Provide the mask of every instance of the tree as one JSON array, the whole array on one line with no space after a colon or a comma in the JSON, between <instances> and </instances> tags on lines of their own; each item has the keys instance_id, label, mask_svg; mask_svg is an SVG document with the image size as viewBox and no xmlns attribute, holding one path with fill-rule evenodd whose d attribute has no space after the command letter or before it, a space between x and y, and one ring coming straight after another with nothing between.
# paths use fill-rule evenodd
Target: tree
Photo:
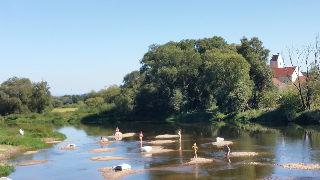
<instances>
[{"instance_id":1,"label":"tree","mask_svg":"<svg viewBox=\"0 0 320 180\"><path fill-rule=\"evenodd\" d=\"M52 109L51 98L52 98L51 93L49 90L50 88L47 82L45 81L43 81L39 83L33 83L32 100L32 102L31 106L32 112L42 113L45 109Z\"/></svg>"},{"instance_id":2,"label":"tree","mask_svg":"<svg viewBox=\"0 0 320 180\"><path fill-rule=\"evenodd\" d=\"M320 94L318 88L320 87L319 84L319 78L320 70L318 62L319 58L320 49L319 44L319 36L317 36L316 39L315 46L309 45L305 46L302 50L297 49L299 48L293 49L288 49L289 55L289 59L291 63L292 67L294 63L293 64L294 59L296 59L298 70L302 69L301 68L301 65L305 63L306 69L305 75L305 79L300 77L297 73L297 81L292 83L295 88L298 92L299 96L302 106L303 110L310 110L314 102L317 103ZM314 59L313 61L309 61L309 59L312 54L314 54ZM296 56L294 58L294 51Z\"/></svg>"},{"instance_id":3,"label":"tree","mask_svg":"<svg viewBox=\"0 0 320 180\"><path fill-rule=\"evenodd\" d=\"M107 89L103 89L101 90L97 93L99 97L102 97L106 103L114 103L115 98L120 94L121 89L120 87L116 85L111 85L113 86L109 86Z\"/></svg>"},{"instance_id":4,"label":"tree","mask_svg":"<svg viewBox=\"0 0 320 180\"><path fill-rule=\"evenodd\" d=\"M0 113L1 115L14 114L14 113L21 114L25 114L30 112L31 99L32 95L32 89L33 89L31 81L27 78L21 78L13 77L2 83L0 87Z\"/></svg>"},{"instance_id":5,"label":"tree","mask_svg":"<svg viewBox=\"0 0 320 180\"><path fill-rule=\"evenodd\" d=\"M251 105L252 108L259 108L260 104L260 99L262 99L264 94L263 91L275 91L275 87L272 80L273 76L274 76L270 69L267 65L268 56L270 51L262 46L263 43L256 37L251 38L251 40L249 40L245 37L244 36L241 40L241 45L237 47L237 52L243 56L251 66L250 69L250 79L253 80L254 84L254 88L252 92Z\"/></svg>"},{"instance_id":6,"label":"tree","mask_svg":"<svg viewBox=\"0 0 320 180\"><path fill-rule=\"evenodd\" d=\"M244 110L246 106L251 95L252 90L254 85L249 76L250 64L240 55L236 53L228 52L230 53L222 53L217 50L207 52L204 57L205 63L205 75L201 81L202 91L204 96L209 98L203 98L216 102L216 104L222 111L227 112L238 112ZM208 104L213 104L209 102Z\"/></svg>"},{"instance_id":7,"label":"tree","mask_svg":"<svg viewBox=\"0 0 320 180\"><path fill-rule=\"evenodd\" d=\"M95 97L97 98L90 98L85 101L86 104L91 107L96 107L102 105L104 103L104 99L100 97Z\"/></svg>"}]
</instances>

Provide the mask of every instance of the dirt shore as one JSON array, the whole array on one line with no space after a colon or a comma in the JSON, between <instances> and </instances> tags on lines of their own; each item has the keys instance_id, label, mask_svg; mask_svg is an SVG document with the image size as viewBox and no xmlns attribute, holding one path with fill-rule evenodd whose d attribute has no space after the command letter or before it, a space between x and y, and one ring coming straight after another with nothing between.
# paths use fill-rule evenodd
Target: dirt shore
<instances>
[{"instance_id":1,"label":"dirt shore","mask_svg":"<svg viewBox=\"0 0 320 180\"><path fill-rule=\"evenodd\" d=\"M103 172L103 174L102 174L105 179L118 179L124 176L131 174L133 174L141 172L146 171L145 169L133 170L116 171L114 171L112 167L107 167L99 169L100 172Z\"/></svg>"},{"instance_id":2,"label":"dirt shore","mask_svg":"<svg viewBox=\"0 0 320 180\"><path fill-rule=\"evenodd\" d=\"M224 146L229 145L234 143L231 141L222 141L220 142L214 142L211 144L215 145L219 147L220 146Z\"/></svg>"},{"instance_id":3,"label":"dirt shore","mask_svg":"<svg viewBox=\"0 0 320 180\"><path fill-rule=\"evenodd\" d=\"M90 159L93 161L105 161L120 160L126 160L130 158L117 157L113 156L102 156L100 157L91 157Z\"/></svg>"},{"instance_id":4,"label":"dirt shore","mask_svg":"<svg viewBox=\"0 0 320 180\"><path fill-rule=\"evenodd\" d=\"M27 155L32 154L39 153L39 151L28 151L24 153L23 154L23 155Z\"/></svg>"},{"instance_id":5,"label":"dirt shore","mask_svg":"<svg viewBox=\"0 0 320 180\"><path fill-rule=\"evenodd\" d=\"M191 158L189 162L185 163L187 165L195 164L202 163L209 163L214 161L212 159L202 158Z\"/></svg>"},{"instance_id":6,"label":"dirt shore","mask_svg":"<svg viewBox=\"0 0 320 180\"><path fill-rule=\"evenodd\" d=\"M176 138L180 136L176 135L173 135L166 134L162 135L158 135L154 137L156 138Z\"/></svg>"},{"instance_id":7,"label":"dirt shore","mask_svg":"<svg viewBox=\"0 0 320 180\"><path fill-rule=\"evenodd\" d=\"M20 153L23 149L23 148L17 146L5 145L0 145L0 160L8 159L9 158L16 154Z\"/></svg>"},{"instance_id":8,"label":"dirt shore","mask_svg":"<svg viewBox=\"0 0 320 180\"><path fill-rule=\"evenodd\" d=\"M16 166L25 166L32 165L41 164L46 162L49 160L38 160L34 161L28 161L30 162L16 164Z\"/></svg>"},{"instance_id":9,"label":"dirt shore","mask_svg":"<svg viewBox=\"0 0 320 180\"><path fill-rule=\"evenodd\" d=\"M160 144L173 143L177 141L169 140L158 140L154 141L151 141L147 143L154 144Z\"/></svg>"},{"instance_id":10,"label":"dirt shore","mask_svg":"<svg viewBox=\"0 0 320 180\"><path fill-rule=\"evenodd\" d=\"M280 166L284 168L290 169L294 169L309 170L320 169L320 165L318 164L313 164L297 163L288 163L290 164L280 165Z\"/></svg>"},{"instance_id":11,"label":"dirt shore","mask_svg":"<svg viewBox=\"0 0 320 180\"><path fill-rule=\"evenodd\" d=\"M99 148L101 149L96 149L88 151L91 153L97 153L110 152L115 150L117 148Z\"/></svg>"},{"instance_id":12,"label":"dirt shore","mask_svg":"<svg viewBox=\"0 0 320 180\"><path fill-rule=\"evenodd\" d=\"M143 154L148 154L159 153L163 153L173 151L175 150L169 149L165 149L161 146L151 146L152 148L153 149L149 152L140 152Z\"/></svg>"}]
</instances>

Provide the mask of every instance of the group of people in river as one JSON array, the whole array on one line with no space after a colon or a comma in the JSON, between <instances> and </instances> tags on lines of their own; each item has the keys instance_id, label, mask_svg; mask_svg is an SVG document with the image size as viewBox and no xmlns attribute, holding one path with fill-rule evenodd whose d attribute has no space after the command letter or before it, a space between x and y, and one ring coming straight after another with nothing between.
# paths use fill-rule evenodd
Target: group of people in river
<instances>
[{"instance_id":1,"label":"group of people in river","mask_svg":"<svg viewBox=\"0 0 320 180\"><path fill-rule=\"evenodd\" d=\"M197 158L197 152L199 148L197 146L195 142L194 145L193 144L192 148L194 151L194 158ZM227 144L226 147L226 156L228 159L230 163L230 148ZM114 136L120 136L122 134L119 129L118 126L115 130ZM140 131L139 136L140 144L140 148L142 145L142 138L144 137L142 131ZM101 137L100 143L101 142L108 142L108 139L106 138ZM181 128L178 132L178 135L180 143L181 143ZM21 128L20 131L21 133ZM181 149L181 146L180 147Z\"/></svg>"}]
</instances>

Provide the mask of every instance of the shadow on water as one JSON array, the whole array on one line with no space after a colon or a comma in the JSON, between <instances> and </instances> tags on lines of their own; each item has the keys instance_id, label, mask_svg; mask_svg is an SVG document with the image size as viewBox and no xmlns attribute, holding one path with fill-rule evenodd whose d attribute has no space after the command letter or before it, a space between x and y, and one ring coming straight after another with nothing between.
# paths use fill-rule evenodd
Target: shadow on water
<instances>
[{"instance_id":1,"label":"shadow on water","mask_svg":"<svg viewBox=\"0 0 320 180\"><path fill-rule=\"evenodd\" d=\"M297 163L312 163L319 164L320 160L319 130L320 128L315 126L311 127L290 126L278 127L267 127L253 124L243 125L228 123L196 123L190 124L170 123L132 122L117 124L90 124L56 125L55 127L58 131L67 135L67 140L76 140L77 148L73 150L59 150L58 147L65 146L67 142L52 145L46 149L41 149L39 153L25 156L20 155L8 161L13 164L34 160L47 159L49 162L32 166L17 167L15 172L11 173L8 177L14 179L104 179L102 173L97 170L100 168L114 166L123 163L129 163L133 169L147 169L147 171L122 177L121 179L233 179L294 178L320 178L320 172L316 170L295 170L282 168L278 164ZM165 139L176 141L172 143L161 144L164 148L174 150L170 152L153 154L141 154L138 134L141 130L144 135L142 146L149 146L151 141L157 140L154 136L164 134L177 134L180 128L182 132L182 139L175 138ZM106 145L94 144L99 141L101 136L105 137L112 135L117 126L122 133L138 133L134 136L125 138ZM192 147L195 142L199 146L198 157L214 160L209 163L190 165L186 165L194 155ZM232 141L230 161L225 155L225 146L216 146L212 144L217 137L222 137L227 141ZM102 161L91 161L90 158L99 156L117 156L129 158L128 160ZM116 148L115 151L103 153L88 153L91 150L100 148ZM232 152L255 152L259 155L238 157L232 156Z\"/></svg>"}]
</instances>

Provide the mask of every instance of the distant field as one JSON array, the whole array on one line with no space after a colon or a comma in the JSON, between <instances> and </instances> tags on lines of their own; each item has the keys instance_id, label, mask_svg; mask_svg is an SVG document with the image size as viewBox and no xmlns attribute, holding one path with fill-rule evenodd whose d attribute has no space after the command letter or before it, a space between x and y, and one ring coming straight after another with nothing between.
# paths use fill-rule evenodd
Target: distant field
<instances>
[{"instance_id":1,"label":"distant field","mask_svg":"<svg viewBox=\"0 0 320 180\"><path fill-rule=\"evenodd\" d=\"M54 112L72 112L78 110L78 108L55 108L51 111Z\"/></svg>"}]
</instances>

